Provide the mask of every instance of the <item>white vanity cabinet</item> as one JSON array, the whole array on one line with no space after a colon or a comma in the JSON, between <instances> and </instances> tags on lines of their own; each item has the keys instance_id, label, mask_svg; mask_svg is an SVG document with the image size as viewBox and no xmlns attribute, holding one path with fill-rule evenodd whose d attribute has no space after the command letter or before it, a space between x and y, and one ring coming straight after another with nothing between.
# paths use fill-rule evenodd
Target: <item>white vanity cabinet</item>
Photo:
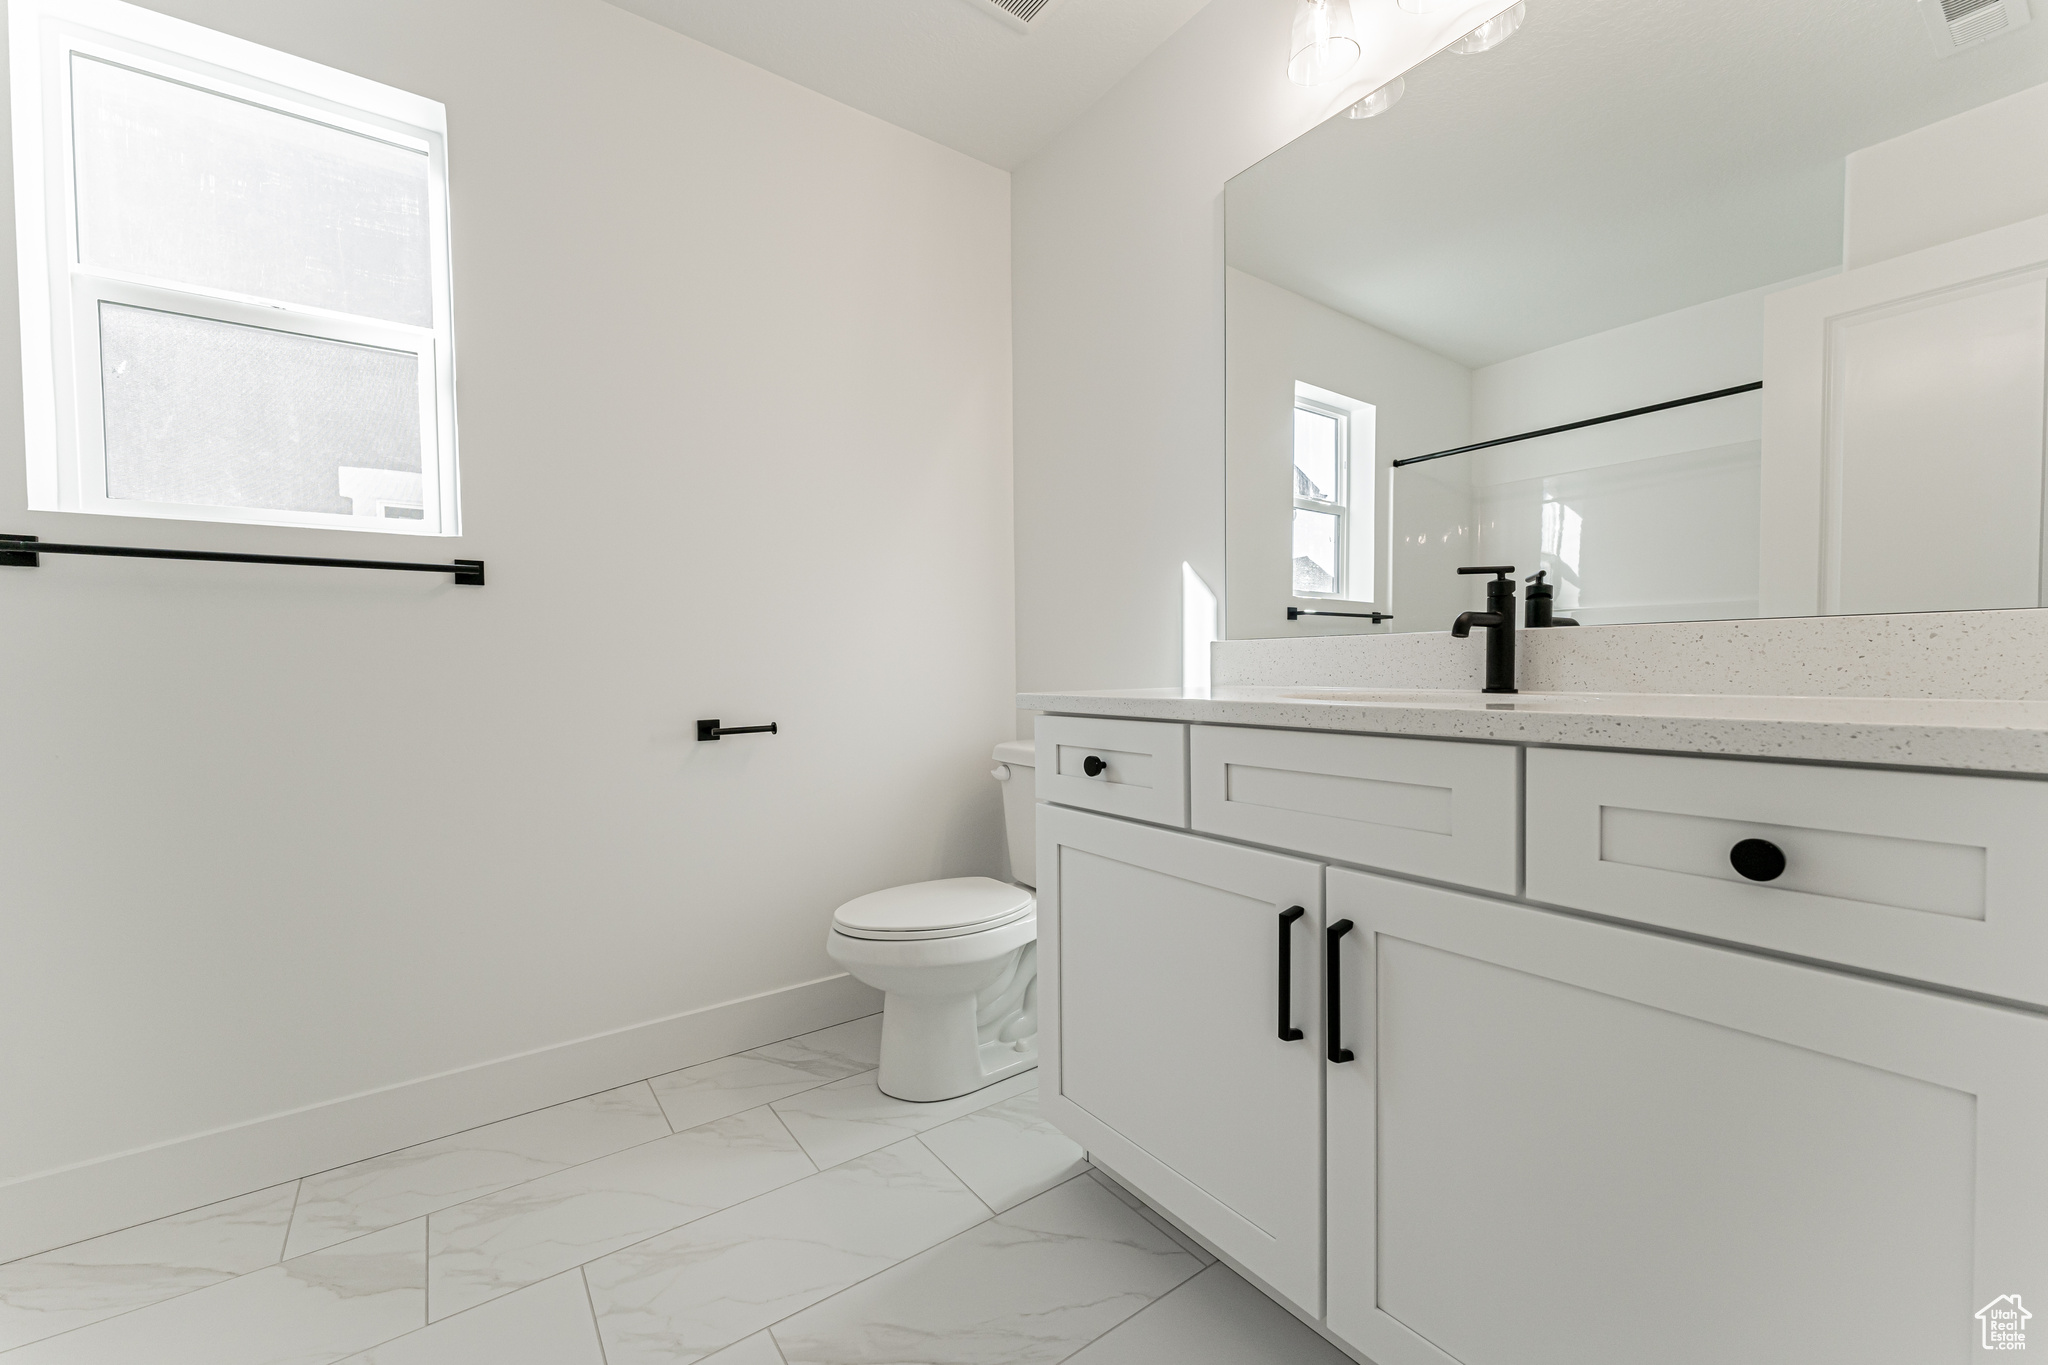
<instances>
[{"instance_id":1,"label":"white vanity cabinet","mask_svg":"<svg viewBox=\"0 0 2048 1365\"><path fill-rule=\"evenodd\" d=\"M1039 811L1040 982L1041 1008L1041 1094L1044 1113L1107 1166L1311 1315L1320 1315L1322 1168L1319 954L1323 869L1315 863L1047 805ZM1283 993L1289 1029L1300 1037L1280 1038Z\"/></svg>"},{"instance_id":2,"label":"white vanity cabinet","mask_svg":"<svg viewBox=\"0 0 2048 1365\"><path fill-rule=\"evenodd\" d=\"M1939 1365L1978 1358L1976 1309L2006 1294L2048 1302L2048 1015L1969 997L2028 983L2043 897L2024 838L2048 783L1193 725L1189 832L1048 805L1039 812L1044 1111L1099 1162L1376 1365ZM1787 856L1783 887L1753 886L1723 869L1729 837L1772 837ZM1422 864L1405 830L1504 844ZM1290 1014L1278 1017L1285 962Z\"/></svg>"}]
</instances>

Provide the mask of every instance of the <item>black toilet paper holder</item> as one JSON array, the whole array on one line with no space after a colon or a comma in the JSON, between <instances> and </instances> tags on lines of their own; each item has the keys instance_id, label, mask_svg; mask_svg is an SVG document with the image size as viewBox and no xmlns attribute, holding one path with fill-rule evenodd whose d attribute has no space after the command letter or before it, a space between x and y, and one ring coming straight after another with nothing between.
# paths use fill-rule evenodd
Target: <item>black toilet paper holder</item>
<instances>
[{"instance_id":1,"label":"black toilet paper holder","mask_svg":"<svg viewBox=\"0 0 2048 1365\"><path fill-rule=\"evenodd\" d=\"M697 740L702 741L715 741L729 735L760 733L776 734L779 730L777 724L772 722L764 725L737 727L723 727L718 719L699 719L697 723Z\"/></svg>"}]
</instances>

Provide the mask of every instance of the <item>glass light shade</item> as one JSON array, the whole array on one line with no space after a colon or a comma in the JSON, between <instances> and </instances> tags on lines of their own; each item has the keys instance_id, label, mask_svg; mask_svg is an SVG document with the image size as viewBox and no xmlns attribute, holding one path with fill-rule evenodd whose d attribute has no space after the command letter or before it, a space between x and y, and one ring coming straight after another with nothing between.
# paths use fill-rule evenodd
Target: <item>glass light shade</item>
<instances>
[{"instance_id":1,"label":"glass light shade","mask_svg":"<svg viewBox=\"0 0 2048 1365\"><path fill-rule=\"evenodd\" d=\"M1427 13L1439 8L1442 0L1397 0L1399 9L1411 13Z\"/></svg>"},{"instance_id":2,"label":"glass light shade","mask_svg":"<svg viewBox=\"0 0 2048 1365\"><path fill-rule=\"evenodd\" d=\"M1349 107L1347 116L1353 119L1364 119L1374 117L1385 112L1399 102L1405 92L1405 78L1397 77L1392 81L1372 92Z\"/></svg>"},{"instance_id":3,"label":"glass light shade","mask_svg":"<svg viewBox=\"0 0 2048 1365\"><path fill-rule=\"evenodd\" d=\"M1448 52L1464 55L1483 53L1503 43L1521 27L1526 16L1526 0L1519 0L1515 5L1448 45Z\"/></svg>"},{"instance_id":4,"label":"glass light shade","mask_svg":"<svg viewBox=\"0 0 2048 1365\"><path fill-rule=\"evenodd\" d=\"M1355 64L1361 55L1350 0L1303 0L1295 13L1288 69L1289 79L1302 86L1317 86L1338 79Z\"/></svg>"}]
</instances>

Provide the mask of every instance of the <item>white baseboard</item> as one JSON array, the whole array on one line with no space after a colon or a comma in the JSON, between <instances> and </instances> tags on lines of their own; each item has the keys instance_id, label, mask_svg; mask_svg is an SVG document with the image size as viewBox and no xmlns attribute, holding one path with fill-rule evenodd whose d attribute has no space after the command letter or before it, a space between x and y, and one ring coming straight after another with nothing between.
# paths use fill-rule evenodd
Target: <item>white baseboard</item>
<instances>
[{"instance_id":1,"label":"white baseboard","mask_svg":"<svg viewBox=\"0 0 2048 1365\"><path fill-rule=\"evenodd\" d=\"M478 1126L871 1014L881 1007L881 994L843 974L338 1099L0 1184L0 1263Z\"/></svg>"}]
</instances>

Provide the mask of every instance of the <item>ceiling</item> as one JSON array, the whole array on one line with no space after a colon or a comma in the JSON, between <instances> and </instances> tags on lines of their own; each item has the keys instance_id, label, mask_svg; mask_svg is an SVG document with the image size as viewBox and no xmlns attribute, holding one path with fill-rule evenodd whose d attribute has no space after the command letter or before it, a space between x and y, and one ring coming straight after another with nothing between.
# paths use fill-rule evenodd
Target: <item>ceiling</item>
<instances>
[{"instance_id":1,"label":"ceiling","mask_svg":"<svg viewBox=\"0 0 2048 1365\"><path fill-rule=\"evenodd\" d=\"M1477 56L1442 55L1409 74L1404 101L1374 120L1332 119L1231 181L1227 194L1228 255L1234 266L1475 367L1746 290L1841 266L1845 154L2048 80L2048 4L2032 24L1977 48L1939 59L1912 0L1529 0L1526 27L1503 47Z\"/></svg>"},{"instance_id":2,"label":"ceiling","mask_svg":"<svg viewBox=\"0 0 2048 1365\"><path fill-rule=\"evenodd\" d=\"M877 117L1004 169L1015 168L1103 95L1203 7L1209 0L1061 0L1022 33L967 0L610 0L619 6Z\"/></svg>"}]
</instances>

